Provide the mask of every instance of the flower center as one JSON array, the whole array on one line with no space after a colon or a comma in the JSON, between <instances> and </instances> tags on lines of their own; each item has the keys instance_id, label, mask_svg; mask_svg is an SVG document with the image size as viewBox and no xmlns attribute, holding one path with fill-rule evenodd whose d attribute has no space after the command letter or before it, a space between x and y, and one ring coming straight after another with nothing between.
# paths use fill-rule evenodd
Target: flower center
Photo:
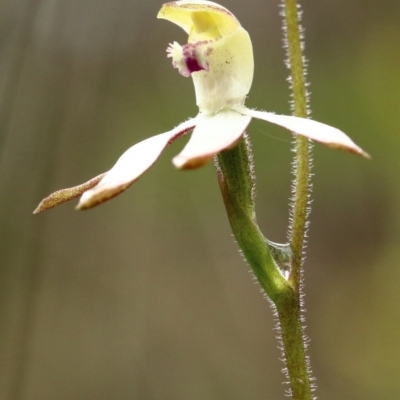
<instances>
[{"instance_id":1,"label":"flower center","mask_svg":"<svg viewBox=\"0 0 400 400\"><path fill-rule=\"evenodd\" d=\"M194 43L189 43L181 47L176 41L167 48L167 56L171 58L174 67L178 69L183 76L188 77L194 72L197 72L202 70L209 71L209 66L208 57L211 52L211 48L207 45L212 41L201 41Z\"/></svg>"}]
</instances>

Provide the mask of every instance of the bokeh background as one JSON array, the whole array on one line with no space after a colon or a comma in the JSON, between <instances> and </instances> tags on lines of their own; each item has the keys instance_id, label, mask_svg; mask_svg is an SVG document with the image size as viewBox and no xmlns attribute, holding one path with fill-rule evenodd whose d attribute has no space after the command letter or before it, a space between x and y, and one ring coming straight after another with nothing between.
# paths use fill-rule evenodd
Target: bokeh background
<instances>
[{"instance_id":1,"label":"bokeh background","mask_svg":"<svg viewBox=\"0 0 400 400\"><path fill-rule=\"evenodd\" d=\"M179 75L164 54L169 41L186 41L185 33L167 21L156 20L161 0L0 0L0 400L139 400L284 399L284 387L272 313L239 253L228 224L212 165L192 172L177 172L170 160L183 147L184 139L169 148L151 171L122 196L89 212L75 212L72 203L33 217L32 212L39 201L52 191L80 183L110 168L123 151L138 141L169 129L196 112L192 81ZM398 0L302 1L313 118L341 128L374 157L371 161L316 145L314 154L313 207L305 275L307 334L311 337L310 353L320 399L385 400L400 398L400 198L399 175L400 129L400 4ZM252 37L256 61L255 80L247 105L281 113L290 113L278 0L226 0L223 4L236 15ZM286 242L292 159L290 134L261 121L253 121L249 130L254 147L258 189L258 220L266 235L273 241Z\"/></svg>"}]
</instances>

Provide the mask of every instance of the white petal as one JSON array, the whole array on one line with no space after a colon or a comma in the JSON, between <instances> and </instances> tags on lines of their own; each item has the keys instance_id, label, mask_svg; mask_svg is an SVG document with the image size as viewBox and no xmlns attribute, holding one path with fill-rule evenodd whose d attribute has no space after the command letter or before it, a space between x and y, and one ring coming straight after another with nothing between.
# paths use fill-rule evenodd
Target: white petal
<instances>
[{"instance_id":1,"label":"white petal","mask_svg":"<svg viewBox=\"0 0 400 400\"><path fill-rule=\"evenodd\" d=\"M211 116L204 116L200 115L196 126L188 143L181 153L174 158L173 162L177 168L185 169L196 168L202 166L214 157L218 153L235 145L241 137L251 120L251 116L245 116L231 110L225 110Z\"/></svg>"},{"instance_id":2,"label":"white petal","mask_svg":"<svg viewBox=\"0 0 400 400\"><path fill-rule=\"evenodd\" d=\"M198 118L194 118L185 122L168 132L154 136L139 143L128 149L119 159L113 167L94 188L84 192L76 209L85 209L93 207L110 199L121 193L133 183L146 171L153 165L167 145L176 139L194 128Z\"/></svg>"},{"instance_id":3,"label":"white petal","mask_svg":"<svg viewBox=\"0 0 400 400\"><path fill-rule=\"evenodd\" d=\"M330 147L344 150L361 155L367 158L370 158L369 154L365 152L357 145L343 132L336 128L313 120L293 116L277 115L276 114L264 111L258 111L245 108L240 110L243 114L270 122L286 128L294 133L302 135L308 138L322 143Z\"/></svg>"}]
</instances>

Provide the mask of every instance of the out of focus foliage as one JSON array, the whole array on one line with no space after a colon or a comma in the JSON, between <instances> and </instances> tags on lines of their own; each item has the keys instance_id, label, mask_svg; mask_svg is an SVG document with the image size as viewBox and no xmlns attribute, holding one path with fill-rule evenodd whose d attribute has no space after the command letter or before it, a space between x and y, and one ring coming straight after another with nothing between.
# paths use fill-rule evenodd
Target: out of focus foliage
<instances>
[{"instance_id":1,"label":"out of focus foliage","mask_svg":"<svg viewBox=\"0 0 400 400\"><path fill-rule=\"evenodd\" d=\"M173 70L164 52L169 42L186 40L182 30L155 18L161 1L98 0L2 0L0 11L0 400L135 399L283 399L280 355L273 329L275 323L266 301L262 298L233 242L212 166L193 172L176 172L169 161L183 143L173 145L151 171L122 196L90 212L75 212L71 203L37 217L30 214L42 197L61 187L77 184L109 168L126 148L148 136L168 130L183 119L196 114L192 83ZM319 388L318 396L325 399L388 400L400 398L400 290L400 205L399 164L400 142L400 9L398 0L308 1L303 2L312 111L314 118L343 129L374 157L371 161L315 146L313 208L305 276L308 333L312 340L309 352ZM257 74L247 105L288 114L289 95L284 64L278 2L228 0L223 4L237 16L253 38ZM286 237L290 188L291 136L282 130L254 121L249 130L253 141L258 187L258 219L269 239L284 242Z\"/></svg>"}]
</instances>

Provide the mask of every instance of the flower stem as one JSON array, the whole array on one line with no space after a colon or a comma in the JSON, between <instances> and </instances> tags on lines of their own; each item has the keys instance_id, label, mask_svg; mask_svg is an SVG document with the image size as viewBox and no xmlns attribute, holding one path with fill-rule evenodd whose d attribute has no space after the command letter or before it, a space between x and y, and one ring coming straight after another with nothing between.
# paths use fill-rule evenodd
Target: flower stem
<instances>
[{"instance_id":1,"label":"flower stem","mask_svg":"<svg viewBox=\"0 0 400 400\"><path fill-rule=\"evenodd\" d=\"M255 215L254 180L250 143L246 134L244 138L235 148L220 153L216 161L219 185L222 193L230 224L236 240L252 270L265 292L276 308L279 319L279 325L287 371L290 382L290 392L294 400L308 400L312 399L308 371L308 366L305 351L301 322L299 294L290 281L286 280L281 270L277 264L270 250L269 243L258 227Z\"/></svg>"},{"instance_id":2,"label":"flower stem","mask_svg":"<svg viewBox=\"0 0 400 400\"><path fill-rule=\"evenodd\" d=\"M236 240L244 255L251 267L256 277L268 296L273 302L277 301L282 291L287 290L290 286L282 274L273 257L267 242L256 222L254 196L254 177L252 173L250 139L246 135L234 149L224 151L217 156L216 163L219 183L231 227Z\"/></svg>"}]
</instances>

